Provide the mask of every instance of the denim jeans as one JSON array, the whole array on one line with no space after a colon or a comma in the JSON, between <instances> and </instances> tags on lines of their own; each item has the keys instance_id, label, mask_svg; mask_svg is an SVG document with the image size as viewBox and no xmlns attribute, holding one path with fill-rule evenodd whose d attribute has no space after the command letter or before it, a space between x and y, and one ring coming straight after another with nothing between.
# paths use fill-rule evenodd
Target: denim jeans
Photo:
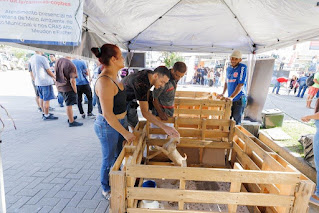
<instances>
[{"instance_id":1,"label":"denim jeans","mask_svg":"<svg viewBox=\"0 0 319 213\"><path fill-rule=\"evenodd\" d=\"M60 106L63 106L63 102L64 100L62 95L61 92L58 92L58 95L57 99Z\"/></svg>"},{"instance_id":2,"label":"denim jeans","mask_svg":"<svg viewBox=\"0 0 319 213\"><path fill-rule=\"evenodd\" d=\"M273 94L276 88L277 88L276 93L277 95L279 93L280 87L280 82L276 81L275 85L272 91Z\"/></svg>"},{"instance_id":3,"label":"denim jeans","mask_svg":"<svg viewBox=\"0 0 319 213\"><path fill-rule=\"evenodd\" d=\"M240 125L241 123L241 119L244 109L246 105L246 97L244 96L240 96L242 97L238 100L237 101L233 101L231 109L231 118L232 118L236 121L236 125Z\"/></svg>"},{"instance_id":4,"label":"denim jeans","mask_svg":"<svg viewBox=\"0 0 319 213\"><path fill-rule=\"evenodd\" d=\"M307 82L301 81L303 82L300 82L299 90L297 96L298 97L304 98L303 97L305 92L308 87L306 83Z\"/></svg>"},{"instance_id":5,"label":"denim jeans","mask_svg":"<svg viewBox=\"0 0 319 213\"><path fill-rule=\"evenodd\" d=\"M100 179L102 186L102 187L105 192L110 191L109 180L109 173L111 168L115 162L120 153L122 149L122 145L124 138L123 136L110 126L103 116L99 114L96 119L94 125L94 130L100 141L102 150L102 162ZM125 118L118 121L123 125L123 127L127 129L127 119Z\"/></svg>"},{"instance_id":6,"label":"denim jeans","mask_svg":"<svg viewBox=\"0 0 319 213\"><path fill-rule=\"evenodd\" d=\"M318 184L319 178L319 120L315 120L316 130L315 136L314 137L313 146L314 158L317 174L317 183L315 193L315 195L319 196L319 182Z\"/></svg>"}]
</instances>

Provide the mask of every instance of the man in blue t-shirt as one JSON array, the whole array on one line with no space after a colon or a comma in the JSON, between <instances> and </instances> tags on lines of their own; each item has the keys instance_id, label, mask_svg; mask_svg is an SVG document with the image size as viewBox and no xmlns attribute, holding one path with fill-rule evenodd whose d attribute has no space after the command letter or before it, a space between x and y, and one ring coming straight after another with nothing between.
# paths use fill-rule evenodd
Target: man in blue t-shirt
<instances>
[{"instance_id":1,"label":"man in blue t-shirt","mask_svg":"<svg viewBox=\"0 0 319 213\"><path fill-rule=\"evenodd\" d=\"M240 51L236 50L231 54L230 59L231 65L227 68L226 73L226 80L224 88L223 93L218 96L221 97L225 94L226 90L228 90L228 98L232 100L231 117L232 118L236 121L236 125L240 125L241 123L241 119L244 107L245 107L246 103L246 80L247 66L244 64L240 63L242 60L242 55Z\"/></svg>"},{"instance_id":2,"label":"man in blue t-shirt","mask_svg":"<svg viewBox=\"0 0 319 213\"><path fill-rule=\"evenodd\" d=\"M85 118L85 115L82 104L82 95L85 94L88 100L88 110L87 117L94 116L93 112L92 114L93 107L92 100L93 100L91 87L89 82L87 78L88 76L90 79L89 71L84 61L77 59L73 59L72 61L73 63L76 67L77 71L76 86L77 86L78 106L82 118Z\"/></svg>"}]
</instances>

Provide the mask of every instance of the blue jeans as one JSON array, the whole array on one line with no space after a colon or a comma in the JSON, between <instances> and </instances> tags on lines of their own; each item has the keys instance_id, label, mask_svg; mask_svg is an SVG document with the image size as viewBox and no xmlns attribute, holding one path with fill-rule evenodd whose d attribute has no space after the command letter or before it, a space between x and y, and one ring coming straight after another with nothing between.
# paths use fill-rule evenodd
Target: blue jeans
<instances>
[{"instance_id":1,"label":"blue jeans","mask_svg":"<svg viewBox=\"0 0 319 213\"><path fill-rule=\"evenodd\" d=\"M313 146L314 158L317 174L317 183L315 193L316 196L319 196L319 182L318 184L319 178L319 120L315 120L316 130L316 132L314 136Z\"/></svg>"},{"instance_id":2,"label":"blue jeans","mask_svg":"<svg viewBox=\"0 0 319 213\"><path fill-rule=\"evenodd\" d=\"M297 96L298 97L304 98L303 97L305 92L308 87L306 83L307 82L302 81L304 82L300 82L299 90Z\"/></svg>"},{"instance_id":3,"label":"blue jeans","mask_svg":"<svg viewBox=\"0 0 319 213\"><path fill-rule=\"evenodd\" d=\"M64 100L62 95L61 92L58 92L58 97L57 97L59 105L62 106L63 106L63 102Z\"/></svg>"},{"instance_id":4,"label":"blue jeans","mask_svg":"<svg viewBox=\"0 0 319 213\"><path fill-rule=\"evenodd\" d=\"M272 91L273 94L276 88L277 88L276 93L277 95L279 93L280 87L280 82L276 81L276 82Z\"/></svg>"},{"instance_id":5,"label":"blue jeans","mask_svg":"<svg viewBox=\"0 0 319 213\"><path fill-rule=\"evenodd\" d=\"M100 179L102 186L103 190L106 192L110 191L109 180L109 173L111 168L115 162L120 153L122 149L122 145L124 138L123 136L110 126L103 116L99 114L96 119L94 125L94 130L100 141L102 149L102 162ZM118 121L123 125L123 127L127 129L127 119L125 118Z\"/></svg>"},{"instance_id":6,"label":"blue jeans","mask_svg":"<svg viewBox=\"0 0 319 213\"><path fill-rule=\"evenodd\" d=\"M236 125L240 125L241 123L241 119L244 109L246 105L246 97L244 96L240 96L242 97L238 100L237 101L233 101L231 109L231 118L232 118L236 121Z\"/></svg>"}]
</instances>

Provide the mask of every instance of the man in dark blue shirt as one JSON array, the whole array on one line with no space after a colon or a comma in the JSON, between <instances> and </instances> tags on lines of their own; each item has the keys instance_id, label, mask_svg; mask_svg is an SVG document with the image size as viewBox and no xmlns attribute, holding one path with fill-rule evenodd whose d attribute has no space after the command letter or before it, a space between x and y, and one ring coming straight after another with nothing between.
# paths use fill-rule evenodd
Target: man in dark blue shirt
<instances>
[{"instance_id":1,"label":"man in dark blue shirt","mask_svg":"<svg viewBox=\"0 0 319 213\"><path fill-rule=\"evenodd\" d=\"M245 107L246 101L246 80L247 66L244 64L240 63L242 60L242 55L240 51L237 50L233 51L233 52L230 57L231 65L227 68L226 73L226 79L224 87L223 93L218 96L221 97L225 94L226 90L228 90L228 98L232 100L231 117L232 118L236 121L236 125L242 124L241 123L241 119L244 107Z\"/></svg>"},{"instance_id":2,"label":"man in dark blue shirt","mask_svg":"<svg viewBox=\"0 0 319 213\"><path fill-rule=\"evenodd\" d=\"M296 81L299 83L299 91L297 96L296 97L304 98L303 97L305 92L308 87L306 83L308 76L305 75L301 77Z\"/></svg>"}]
</instances>

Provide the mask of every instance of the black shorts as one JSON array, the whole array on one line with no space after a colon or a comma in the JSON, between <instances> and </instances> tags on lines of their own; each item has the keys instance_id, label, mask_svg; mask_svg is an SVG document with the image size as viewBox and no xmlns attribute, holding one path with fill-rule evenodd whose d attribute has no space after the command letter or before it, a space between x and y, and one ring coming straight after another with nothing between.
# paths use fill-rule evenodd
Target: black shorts
<instances>
[{"instance_id":1,"label":"black shorts","mask_svg":"<svg viewBox=\"0 0 319 213\"><path fill-rule=\"evenodd\" d=\"M77 95L74 91L71 91L67 92L61 92L62 95L65 102L66 106L71 106L75 104L77 104Z\"/></svg>"}]
</instances>

